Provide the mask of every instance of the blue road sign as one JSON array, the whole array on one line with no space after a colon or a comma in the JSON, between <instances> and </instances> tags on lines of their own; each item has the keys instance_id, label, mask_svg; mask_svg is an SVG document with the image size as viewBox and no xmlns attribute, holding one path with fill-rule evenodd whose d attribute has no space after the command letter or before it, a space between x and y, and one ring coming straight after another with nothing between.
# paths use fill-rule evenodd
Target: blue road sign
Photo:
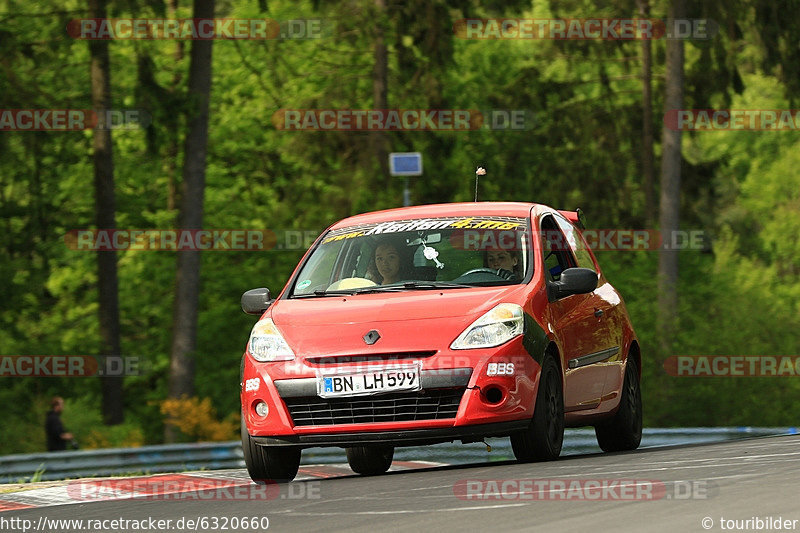
<instances>
[{"instance_id":1,"label":"blue road sign","mask_svg":"<svg viewBox=\"0 0 800 533\"><path fill-rule=\"evenodd\" d=\"M418 152L407 152L405 153L391 153L389 157L390 161L390 172L392 176L417 176L422 175L423 170L422 155Z\"/></svg>"}]
</instances>

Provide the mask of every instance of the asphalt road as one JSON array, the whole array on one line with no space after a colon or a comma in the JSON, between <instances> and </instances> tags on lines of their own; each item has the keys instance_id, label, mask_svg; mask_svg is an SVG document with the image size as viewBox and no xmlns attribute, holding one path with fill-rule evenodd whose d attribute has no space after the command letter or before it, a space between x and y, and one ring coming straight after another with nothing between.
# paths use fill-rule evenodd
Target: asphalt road
<instances>
[{"instance_id":1,"label":"asphalt road","mask_svg":"<svg viewBox=\"0 0 800 533\"><path fill-rule=\"evenodd\" d=\"M38 521L43 514L50 519L172 519L168 531L224 531L223 524L233 531L264 531L267 517L270 531L449 531L490 532L519 530L569 532L775 530L780 517L780 531L800 530L800 500L796 482L800 471L800 435L739 440L710 444L645 449L624 453L572 456L548 463L526 464L498 462L407 470L374 477L345 476L295 482L271 494L274 499L157 501L123 500L45 507L0 513L0 518L6 519L4 531L18 531L7 520L14 517ZM206 517L206 526L177 528L175 521ZM230 527L240 518L258 518L259 527Z\"/></svg>"}]
</instances>

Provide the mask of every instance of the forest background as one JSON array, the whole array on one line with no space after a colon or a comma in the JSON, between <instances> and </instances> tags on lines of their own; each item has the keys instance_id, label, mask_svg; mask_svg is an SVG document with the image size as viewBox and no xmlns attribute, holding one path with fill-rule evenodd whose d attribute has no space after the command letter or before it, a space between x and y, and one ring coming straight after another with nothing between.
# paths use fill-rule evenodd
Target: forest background
<instances>
[{"instance_id":1,"label":"forest background","mask_svg":"<svg viewBox=\"0 0 800 533\"><path fill-rule=\"evenodd\" d=\"M669 109L794 109L800 84L800 8L789 0L478 2L473 0L211 1L150 0L65 2L0 0L0 107L4 109L134 109L146 111L150 124L130 129L66 131L0 131L0 355L119 355L137 363L138 372L123 378L0 378L0 405L4 406L0 454L44 450L43 420L53 394L66 397L65 423L86 448L237 438L239 425L239 365L253 318L242 313L238 301L243 290L263 286L279 292L313 236L347 215L402 205L403 182L387 173L388 152L419 151L424 157L425 176L411 179L412 204L472 201L476 165L489 169L480 186L480 200L534 201L563 209L583 208L591 228L701 232L703 245L674 252L597 250L606 277L622 292L642 345L645 426L797 425L800 402L800 381L795 378L676 378L665 373L664 360L673 355L800 355L800 135L798 128L675 132L663 124ZM319 21L320 32L308 38L196 41L175 39L87 41L66 32L71 19L104 18L230 18ZM281 127L281 109L433 109L526 110L524 129L483 127L467 131L289 131ZM683 39L467 39L458 30L462 18L576 19L580 18L710 19L713 35ZM271 250L191 252L124 250L114 253L75 250L67 237L72 230L113 227L135 229L264 229L276 234L276 247Z\"/></svg>"}]
</instances>

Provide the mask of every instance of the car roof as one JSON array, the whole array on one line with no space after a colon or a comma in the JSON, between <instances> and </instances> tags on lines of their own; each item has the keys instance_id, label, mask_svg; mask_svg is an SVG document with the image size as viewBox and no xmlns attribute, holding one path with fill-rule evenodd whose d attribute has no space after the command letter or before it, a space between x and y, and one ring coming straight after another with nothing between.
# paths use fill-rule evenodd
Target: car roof
<instances>
[{"instance_id":1,"label":"car roof","mask_svg":"<svg viewBox=\"0 0 800 533\"><path fill-rule=\"evenodd\" d=\"M464 203L433 204L391 209L361 214L346 218L333 225L330 229L334 229L368 223L376 223L400 220L433 217L475 216L505 216L526 217L530 215L532 209L537 208L549 211L553 209L541 204L520 202L468 202Z\"/></svg>"}]
</instances>

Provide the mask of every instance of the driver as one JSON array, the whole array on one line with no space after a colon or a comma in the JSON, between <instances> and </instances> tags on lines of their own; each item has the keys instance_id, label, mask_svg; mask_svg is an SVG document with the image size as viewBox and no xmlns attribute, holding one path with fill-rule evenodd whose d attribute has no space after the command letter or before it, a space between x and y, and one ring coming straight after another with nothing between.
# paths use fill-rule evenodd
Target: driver
<instances>
[{"instance_id":1,"label":"driver","mask_svg":"<svg viewBox=\"0 0 800 533\"><path fill-rule=\"evenodd\" d=\"M508 271L517 278L521 278L519 270L519 260L517 255L508 250L496 248L491 248L486 250L485 255L485 266L492 269L500 269Z\"/></svg>"}]
</instances>

